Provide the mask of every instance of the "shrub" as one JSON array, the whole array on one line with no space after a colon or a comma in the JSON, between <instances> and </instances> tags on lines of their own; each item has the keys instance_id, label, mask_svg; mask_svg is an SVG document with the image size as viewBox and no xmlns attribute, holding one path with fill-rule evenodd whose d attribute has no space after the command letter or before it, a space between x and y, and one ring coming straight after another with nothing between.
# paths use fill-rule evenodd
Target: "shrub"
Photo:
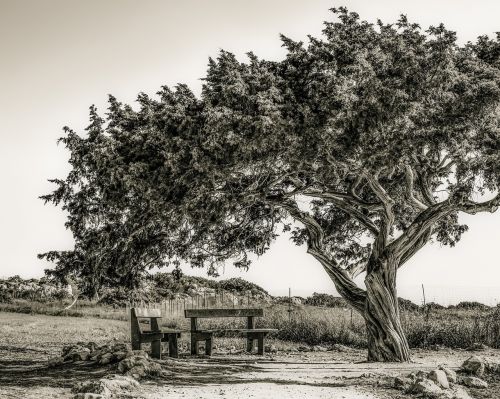
<instances>
[{"instance_id":1,"label":"shrub","mask_svg":"<svg viewBox=\"0 0 500 399\"><path fill-rule=\"evenodd\" d=\"M465 301L461 302L456 305L452 305L447 308L454 309L459 309L474 310L485 311L491 309L490 307L482 303L475 301Z\"/></svg>"}]
</instances>

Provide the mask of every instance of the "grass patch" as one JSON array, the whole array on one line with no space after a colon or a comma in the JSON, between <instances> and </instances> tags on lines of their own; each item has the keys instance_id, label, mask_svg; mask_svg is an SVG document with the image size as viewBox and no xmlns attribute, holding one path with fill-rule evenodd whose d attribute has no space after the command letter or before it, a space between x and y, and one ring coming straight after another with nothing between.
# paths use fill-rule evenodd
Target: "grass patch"
<instances>
[{"instance_id":1,"label":"grass patch","mask_svg":"<svg viewBox=\"0 0 500 399\"><path fill-rule=\"evenodd\" d=\"M482 343L494 348L500 348L500 307L492 308L464 307L453 307L449 308L427 308L422 311L402 311L402 321L410 346L414 348L427 348L440 345L452 348L466 348L475 343ZM280 330L268 337L280 340L314 345L323 343L344 345L361 348L366 347L366 332L363 318L357 313L347 308L338 307L296 306L290 311L288 305L278 304L256 305L265 307L264 318L257 318L257 327L274 328ZM76 305L67 311L63 309L69 302L62 301L46 303L23 300L16 300L11 303L0 303L0 311L34 314L118 320L128 320L127 308L108 306L89 301L78 301ZM243 328L246 322L245 318L221 318L219 319L199 319L202 328ZM182 312L177 312L173 315L163 312L165 316L163 320L163 326L189 330L189 320L185 319ZM220 333L218 337L232 337L231 333Z\"/></svg>"}]
</instances>

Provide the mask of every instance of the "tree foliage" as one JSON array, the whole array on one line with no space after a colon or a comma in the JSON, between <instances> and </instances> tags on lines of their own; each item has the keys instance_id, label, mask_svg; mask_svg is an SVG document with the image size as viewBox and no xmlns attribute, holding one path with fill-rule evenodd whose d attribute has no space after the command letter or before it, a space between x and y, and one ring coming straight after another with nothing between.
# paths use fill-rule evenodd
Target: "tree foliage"
<instances>
[{"instance_id":1,"label":"tree foliage","mask_svg":"<svg viewBox=\"0 0 500 399\"><path fill-rule=\"evenodd\" d=\"M263 254L279 234L290 230L295 244L307 244L308 251L320 261L342 295L360 311L366 294L352 279L359 274L377 269L373 259L392 256L399 267L430 240L453 246L468 228L459 222L458 212L495 211L499 204L500 166L500 35L493 39L481 36L477 42L458 46L455 34L441 25L424 30L403 16L395 24L369 24L344 8L332 9L337 19L325 23L322 38L310 37L307 44L281 36L288 55L281 61L266 61L249 52L246 63L225 50L209 62L200 98L194 95L187 86L163 87L155 98L141 93L134 108L111 97L105 118L92 106L85 136L65 127L66 135L60 140L70 152L71 171L64 180L56 179L56 190L42 199L60 206L69 214L66 225L74 235L76 245L72 251L53 251L40 256L57 263L50 273L60 277L75 275L87 280L87 290L114 284L134 286L150 268L187 263L216 275L218 266L229 261L242 268L250 266L249 254Z\"/></svg>"}]
</instances>

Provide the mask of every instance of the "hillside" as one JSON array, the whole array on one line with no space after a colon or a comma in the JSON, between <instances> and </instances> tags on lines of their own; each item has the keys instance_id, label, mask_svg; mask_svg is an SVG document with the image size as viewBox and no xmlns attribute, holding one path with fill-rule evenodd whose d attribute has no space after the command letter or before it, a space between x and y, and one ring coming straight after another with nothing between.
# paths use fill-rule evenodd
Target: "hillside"
<instances>
[{"instance_id":1,"label":"hillside","mask_svg":"<svg viewBox=\"0 0 500 399\"><path fill-rule=\"evenodd\" d=\"M122 288L107 288L102 291L97 301L106 305L121 306L133 302L159 302L171 300L184 300L191 301L199 297L206 297L223 296L225 303L247 303L247 301L258 303L277 303L297 305L305 305L335 308L348 308L347 303L340 297L322 293L314 293L310 296L305 298L301 297L276 297L271 295L264 289L258 285L240 278L232 278L218 281L213 279L184 275L177 279L171 273L158 273L148 277L137 290L129 290ZM0 279L0 303L9 303L15 300L24 300L40 302L48 302L74 298L71 287L58 284L45 277L38 279L23 279L17 275L6 279ZM487 310L489 306L476 302L462 302L456 305L449 306L450 309ZM422 307L406 299L399 298L400 308L405 311L418 311ZM445 308L435 303L426 304L426 309ZM91 299L79 296L80 299ZM72 286L77 289L78 284Z\"/></svg>"}]
</instances>

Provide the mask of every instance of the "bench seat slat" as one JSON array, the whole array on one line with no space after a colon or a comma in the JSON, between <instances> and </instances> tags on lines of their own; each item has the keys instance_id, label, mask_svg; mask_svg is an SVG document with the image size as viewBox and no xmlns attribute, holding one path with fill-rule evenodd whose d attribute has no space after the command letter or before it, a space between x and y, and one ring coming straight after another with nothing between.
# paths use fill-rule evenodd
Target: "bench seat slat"
<instances>
[{"instance_id":1,"label":"bench seat slat","mask_svg":"<svg viewBox=\"0 0 500 399\"><path fill-rule=\"evenodd\" d=\"M263 317L263 308L233 309L228 309L224 308L220 309L217 309L185 309L185 318L206 318L229 317Z\"/></svg>"},{"instance_id":2,"label":"bench seat slat","mask_svg":"<svg viewBox=\"0 0 500 399\"><path fill-rule=\"evenodd\" d=\"M262 329L207 329L197 330L196 332L208 333L225 332L237 332L244 333L253 332L257 333L266 332L275 332L279 330L277 329L264 328Z\"/></svg>"}]
</instances>

